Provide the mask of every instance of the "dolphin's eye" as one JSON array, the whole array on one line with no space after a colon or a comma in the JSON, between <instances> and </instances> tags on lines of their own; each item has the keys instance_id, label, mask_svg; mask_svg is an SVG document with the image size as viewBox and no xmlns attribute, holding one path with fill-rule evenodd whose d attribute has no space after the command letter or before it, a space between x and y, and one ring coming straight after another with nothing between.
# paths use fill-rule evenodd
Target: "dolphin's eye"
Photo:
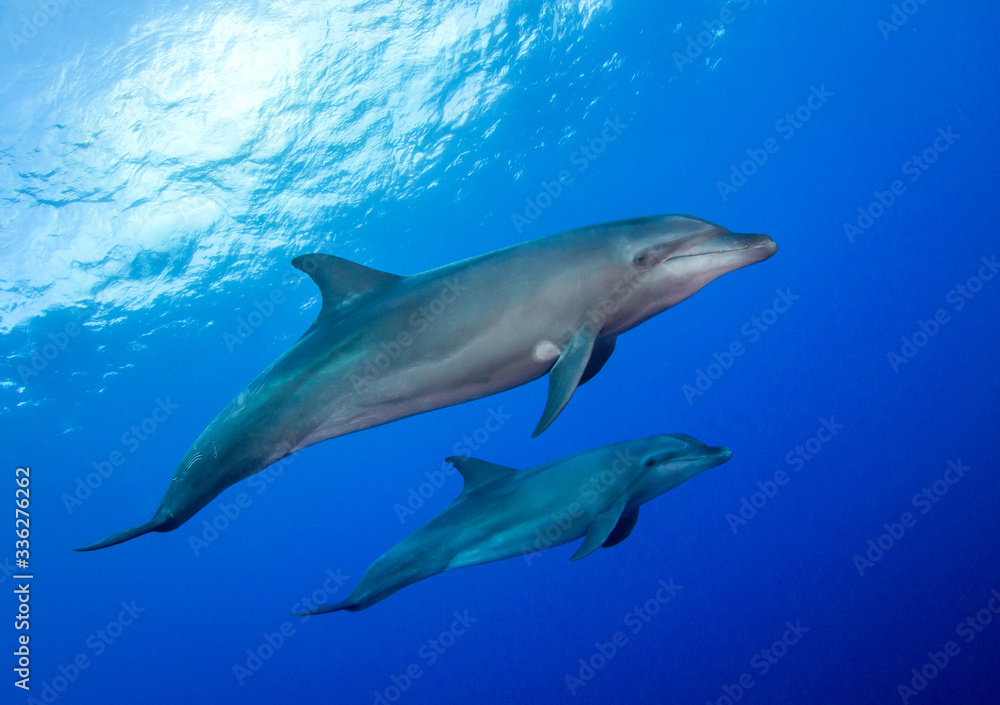
<instances>
[{"instance_id":1,"label":"dolphin's eye","mask_svg":"<svg viewBox=\"0 0 1000 705\"><path fill-rule=\"evenodd\" d=\"M655 464L655 462L653 458L647 458L644 463L645 467L648 468L653 468Z\"/></svg>"},{"instance_id":2,"label":"dolphin's eye","mask_svg":"<svg viewBox=\"0 0 1000 705\"><path fill-rule=\"evenodd\" d=\"M649 261L649 254L644 253L634 256L633 260L633 264L638 267L645 267Z\"/></svg>"}]
</instances>

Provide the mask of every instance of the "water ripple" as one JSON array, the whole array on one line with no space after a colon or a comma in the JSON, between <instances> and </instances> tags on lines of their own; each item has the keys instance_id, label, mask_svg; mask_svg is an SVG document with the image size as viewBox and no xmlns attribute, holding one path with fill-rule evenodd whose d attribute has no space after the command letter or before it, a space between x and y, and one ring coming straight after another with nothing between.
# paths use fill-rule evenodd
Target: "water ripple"
<instances>
[{"instance_id":1,"label":"water ripple","mask_svg":"<svg viewBox=\"0 0 1000 705\"><path fill-rule=\"evenodd\" d=\"M542 84L524 77L552 63L547 80L581 70L577 58L553 61L554 52L580 52L587 27L599 17L607 2L551 3L529 16L505 1L425 3L368 2L330 7L298 2L164 8L101 44L87 44L43 70L19 65L0 90L0 259L0 333L26 328L53 311L86 311L86 323L96 331L131 312L205 297L223 282L260 275L277 254L304 250L363 251L366 244L355 234L387 205L415 199L448 181L454 184L497 162L516 178L518 162L496 134L513 100ZM39 342L29 332L10 353L30 355ZM618 65L605 59L593 62L593 72L612 72ZM560 100L549 89L548 108L554 111ZM59 41L55 21L46 39ZM341 235L331 235L330 223L339 223Z\"/></svg>"}]
</instances>

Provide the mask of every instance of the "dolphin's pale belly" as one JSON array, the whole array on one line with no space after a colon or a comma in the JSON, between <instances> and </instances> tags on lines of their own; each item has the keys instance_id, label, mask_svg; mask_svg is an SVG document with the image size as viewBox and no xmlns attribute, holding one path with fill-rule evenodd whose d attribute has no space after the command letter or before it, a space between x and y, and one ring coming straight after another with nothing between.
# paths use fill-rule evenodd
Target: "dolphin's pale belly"
<instances>
[{"instance_id":1,"label":"dolphin's pale belly","mask_svg":"<svg viewBox=\"0 0 1000 705\"><path fill-rule=\"evenodd\" d=\"M590 515L574 518L567 514L558 516L553 515L517 525L490 536L487 540L458 552L448 565L447 570L492 562L529 554L571 542L581 538L586 534L587 527L591 519Z\"/></svg>"},{"instance_id":2,"label":"dolphin's pale belly","mask_svg":"<svg viewBox=\"0 0 1000 705\"><path fill-rule=\"evenodd\" d=\"M494 341L505 336L479 336L446 357L436 356L419 349L393 360L380 346L373 346L367 351L326 369L312 383L317 387L311 413L317 424L293 449L298 450L321 441L384 424L424 412L451 406L509 390L544 376L558 355L559 344L542 335L524 335L508 336L501 347Z\"/></svg>"}]
</instances>

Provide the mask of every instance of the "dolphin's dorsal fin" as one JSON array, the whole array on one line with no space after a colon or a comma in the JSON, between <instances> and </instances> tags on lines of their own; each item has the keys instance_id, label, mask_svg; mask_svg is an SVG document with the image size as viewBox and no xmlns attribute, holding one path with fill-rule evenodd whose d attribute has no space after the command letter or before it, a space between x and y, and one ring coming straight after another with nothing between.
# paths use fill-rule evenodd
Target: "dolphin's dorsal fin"
<instances>
[{"instance_id":1,"label":"dolphin's dorsal fin","mask_svg":"<svg viewBox=\"0 0 1000 705\"><path fill-rule=\"evenodd\" d=\"M333 255L314 253L295 257L290 264L308 274L319 288L322 296L321 316L336 311L343 311L367 294L373 293L399 281L403 277L367 267Z\"/></svg>"},{"instance_id":2,"label":"dolphin's dorsal fin","mask_svg":"<svg viewBox=\"0 0 1000 705\"><path fill-rule=\"evenodd\" d=\"M457 469L464 479L463 494L494 480L510 476L517 472L515 469L491 463L466 456L450 456L445 460Z\"/></svg>"},{"instance_id":3,"label":"dolphin's dorsal fin","mask_svg":"<svg viewBox=\"0 0 1000 705\"><path fill-rule=\"evenodd\" d=\"M580 560L599 548L609 539L618 524L626 505L626 498L622 497L613 505L603 512L594 517L588 525L583 543L571 557L572 561Z\"/></svg>"}]
</instances>

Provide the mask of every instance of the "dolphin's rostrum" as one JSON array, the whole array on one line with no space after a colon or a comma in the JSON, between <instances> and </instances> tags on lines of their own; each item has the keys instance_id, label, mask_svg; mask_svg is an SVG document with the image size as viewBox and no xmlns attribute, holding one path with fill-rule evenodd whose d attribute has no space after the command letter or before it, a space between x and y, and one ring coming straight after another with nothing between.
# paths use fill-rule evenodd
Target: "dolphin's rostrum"
<instances>
[{"instance_id":1,"label":"dolphin's rostrum","mask_svg":"<svg viewBox=\"0 0 1000 705\"><path fill-rule=\"evenodd\" d=\"M639 506L674 488L703 471L729 461L731 453L727 447L710 447L688 435L672 434L617 443L521 471L462 456L446 459L458 469L466 482L460 495L439 514L376 560L363 575L356 587L345 600L300 612L296 616L345 610L354 611L365 609L409 585L448 570L506 559L585 538L570 560L584 558L601 546L612 547L628 537L637 523Z\"/></svg>"},{"instance_id":2,"label":"dolphin's rostrum","mask_svg":"<svg viewBox=\"0 0 1000 705\"><path fill-rule=\"evenodd\" d=\"M543 432L566 405L577 387L592 378L612 355L617 336L689 297L709 282L730 271L767 259L778 247L767 235L734 233L700 218L663 214L580 228L510 247L411 276L395 276L322 253L297 257L291 263L311 276L322 293L322 309L309 329L210 423L181 460L154 518L77 550L96 550L153 531L164 532L177 528L229 486L314 443L429 411L502 392L549 374L549 398L533 435Z\"/></svg>"}]
</instances>

